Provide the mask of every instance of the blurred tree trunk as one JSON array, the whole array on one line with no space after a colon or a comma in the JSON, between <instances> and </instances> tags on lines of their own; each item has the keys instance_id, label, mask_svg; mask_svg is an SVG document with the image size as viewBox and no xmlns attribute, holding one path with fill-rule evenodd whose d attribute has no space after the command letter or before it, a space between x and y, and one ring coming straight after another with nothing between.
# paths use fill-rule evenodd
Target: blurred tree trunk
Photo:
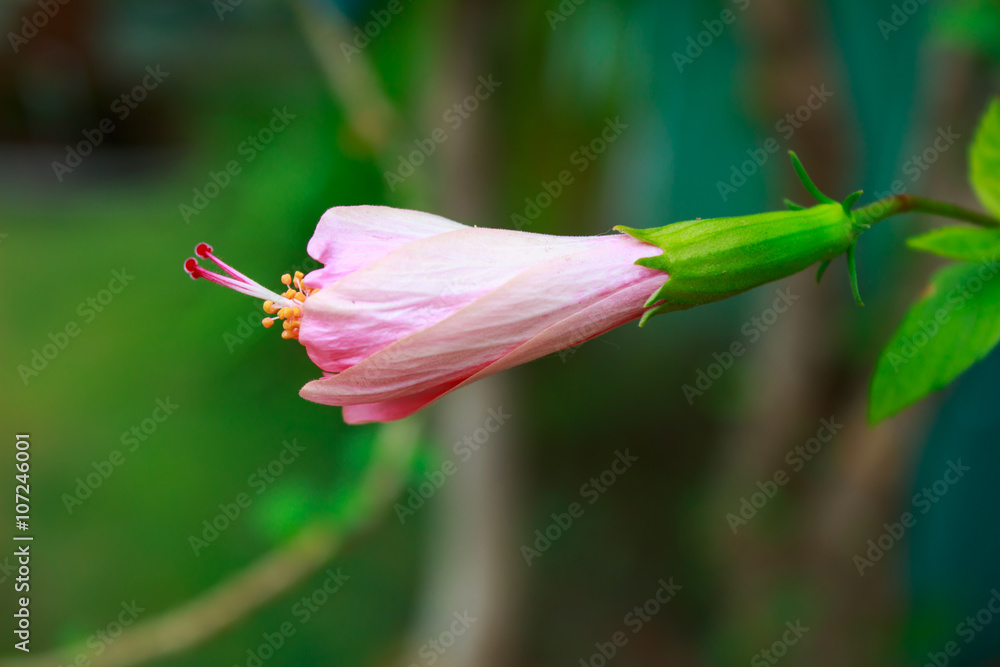
<instances>
[{"instance_id":1,"label":"blurred tree trunk","mask_svg":"<svg viewBox=\"0 0 1000 667\"><path fill-rule=\"evenodd\" d=\"M800 621L812 631L782 661L811 666L877 664L870 659L879 652L864 637L891 636L897 607L887 567L860 578L851 561L854 549L865 542L864 535L876 536L883 517L894 507L909 458L904 443L912 425L906 415L874 430L867 423L867 383L862 377L842 377L844 364L836 350L831 314L840 310L846 293L836 281L847 282L842 260L837 260L818 288L810 270L783 282L800 298L754 349L746 384L752 397L750 416L724 438L722 459L730 462L716 480L715 502L722 515L738 506L739 498L757 491L757 481L771 480L776 470L789 470L784 460L786 453L815 435L822 418L833 418L846 426L784 490L792 506L779 536L767 537L758 522L741 528L721 550L728 574L720 617L726 636L749 636L738 631L756 616L765 622L753 626L751 653L770 644L768 627L779 639L784 621ZM747 16L744 33L755 56L748 67L756 99L761 101L760 118L765 129L806 103L813 86L826 86L836 95L797 128L785 147L799 152L816 183L832 197L841 199L851 186L843 169L855 156L844 154L845 138L853 133L847 76L833 57L838 51L815 7L787 0L761 0ZM789 591L800 591L810 602L808 606L788 602ZM791 178L783 187L789 192L802 192ZM761 290L763 300L769 304L774 291ZM838 392L837 386L847 386L846 396ZM820 463L835 456L834 466ZM854 530L842 531L847 522Z\"/></svg>"},{"instance_id":2,"label":"blurred tree trunk","mask_svg":"<svg viewBox=\"0 0 1000 667\"><path fill-rule=\"evenodd\" d=\"M523 567L515 544L519 473L516 459L519 442L512 378L506 374L485 379L445 398L435 412L435 436L444 457L455 459L450 447L483 427L488 410L501 408L513 416L466 462L457 462L460 471L448 480L431 505L433 517L424 594L411 635L411 650L404 653L401 664L410 664L418 646L450 627L454 613L466 610L477 620L436 663L444 667L473 665L487 667L516 664L518 589L519 573ZM498 130L488 103L483 105L440 146L440 180L434 184L438 210L448 217L471 224L480 221L498 224L493 158ZM424 128L438 127L447 103L464 99L476 89L478 77L491 74L492 38L496 36L496 5L485 0L455 2L453 23L444 31L452 40L445 45L436 69L442 76L428 86Z\"/></svg>"}]
</instances>

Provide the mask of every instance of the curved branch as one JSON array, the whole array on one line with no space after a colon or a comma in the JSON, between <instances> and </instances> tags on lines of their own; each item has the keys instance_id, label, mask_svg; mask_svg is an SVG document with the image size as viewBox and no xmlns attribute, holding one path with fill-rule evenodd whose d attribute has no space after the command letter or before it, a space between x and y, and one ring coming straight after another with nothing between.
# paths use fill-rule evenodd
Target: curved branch
<instances>
[{"instance_id":1,"label":"curved branch","mask_svg":"<svg viewBox=\"0 0 1000 667\"><path fill-rule=\"evenodd\" d=\"M983 214L960 206L916 196L904 194L887 197L856 210L855 213L859 220L867 224L873 225L892 216L907 212L920 212L949 218L970 223L989 228L995 228L1000 227L1000 221L989 215Z\"/></svg>"},{"instance_id":2,"label":"curved branch","mask_svg":"<svg viewBox=\"0 0 1000 667\"><path fill-rule=\"evenodd\" d=\"M385 514L404 484L420 433L419 421L410 419L381 426L371 461L359 485L357 509L350 517L335 523L328 519L312 522L287 544L273 551L199 597L159 616L136 625L107 646L99 661L100 667L127 667L178 654L196 647L222 631L232 626L305 579L331 560L349 540L371 529ZM47 667L62 664L81 653L90 654L90 649L82 642L31 658L7 658L1 664L12 667Z\"/></svg>"},{"instance_id":3,"label":"curved branch","mask_svg":"<svg viewBox=\"0 0 1000 667\"><path fill-rule=\"evenodd\" d=\"M379 78L369 60L359 52L348 55L342 52L340 45L349 45L356 52L349 22L341 13L334 3L318 3L305 0L291 0L291 4L307 43L326 77L329 88L342 105L348 126L376 157L381 155L392 136L399 116L385 93Z\"/></svg>"}]
</instances>

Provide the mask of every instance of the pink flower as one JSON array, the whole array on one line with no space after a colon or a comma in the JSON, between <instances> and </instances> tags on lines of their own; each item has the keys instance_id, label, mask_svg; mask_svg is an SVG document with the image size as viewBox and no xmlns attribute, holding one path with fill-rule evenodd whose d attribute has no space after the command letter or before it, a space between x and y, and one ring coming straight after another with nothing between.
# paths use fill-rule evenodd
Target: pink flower
<instances>
[{"instance_id":1,"label":"pink flower","mask_svg":"<svg viewBox=\"0 0 1000 667\"><path fill-rule=\"evenodd\" d=\"M643 315L647 299L670 278L664 272L635 265L636 260L659 255L663 250L625 235L562 237L466 226L431 214L376 206L330 208L323 216L308 246L308 253L325 266L307 275L284 276L285 294L273 293L218 260L206 244L199 245L195 253L216 262L229 276L208 272L192 258L184 265L193 278L205 278L262 299L269 314L265 326L282 319L285 338L297 338L326 376L304 385L299 395L313 402L344 407L344 420L351 424L402 419L451 391L497 372L579 344Z\"/></svg>"}]
</instances>

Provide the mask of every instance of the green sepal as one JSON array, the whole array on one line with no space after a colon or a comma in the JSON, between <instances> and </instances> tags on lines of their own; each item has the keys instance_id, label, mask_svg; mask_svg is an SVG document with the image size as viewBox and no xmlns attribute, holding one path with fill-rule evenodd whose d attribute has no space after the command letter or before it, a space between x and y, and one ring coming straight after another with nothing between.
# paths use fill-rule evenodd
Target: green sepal
<instances>
[{"instance_id":1,"label":"green sepal","mask_svg":"<svg viewBox=\"0 0 1000 667\"><path fill-rule=\"evenodd\" d=\"M818 268L815 280L818 285L822 278L830 264L831 264L832 260L826 260L821 262Z\"/></svg>"},{"instance_id":2,"label":"green sepal","mask_svg":"<svg viewBox=\"0 0 1000 667\"><path fill-rule=\"evenodd\" d=\"M861 298L858 283L856 264L856 241L847 249L847 257L849 276L852 293L858 305L863 307L865 305Z\"/></svg>"},{"instance_id":3,"label":"green sepal","mask_svg":"<svg viewBox=\"0 0 1000 667\"><path fill-rule=\"evenodd\" d=\"M824 194L815 184L811 179L797 155L794 151L789 151L789 155L796 173L807 190L820 204L832 204L836 202L833 199Z\"/></svg>"},{"instance_id":4,"label":"green sepal","mask_svg":"<svg viewBox=\"0 0 1000 667\"><path fill-rule=\"evenodd\" d=\"M656 315L685 310L694 306L691 304L682 304L665 301L651 308L647 307L642 316L639 323L639 327L644 327L650 318Z\"/></svg>"},{"instance_id":5,"label":"green sepal","mask_svg":"<svg viewBox=\"0 0 1000 667\"><path fill-rule=\"evenodd\" d=\"M842 205L845 214L850 215L854 205L863 194L865 192L862 190L858 190L847 197L844 201Z\"/></svg>"},{"instance_id":6,"label":"green sepal","mask_svg":"<svg viewBox=\"0 0 1000 667\"><path fill-rule=\"evenodd\" d=\"M652 229L642 230L619 226L616 230L663 249L663 254L636 261L639 265L666 272L671 277L646 301L646 308L655 308L644 316L643 323L653 315L721 300L801 271L819 262L830 260L844 253L854 242L857 235L852 217L845 214L840 203L818 205L801 211L780 211L737 217L687 221Z\"/></svg>"},{"instance_id":7,"label":"green sepal","mask_svg":"<svg viewBox=\"0 0 1000 667\"><path fill-rule=\"evenodd\" d=\"M794 274L819 262L818 282L832 259L847 252L853 294L860 304L854 253L857 237L870 226L859 222L852 209L863 192L855 192L839 203L822 193L809 176L795 153L789 152L792 163L804 186L821 203L806 209L789 200L784 201L791 210L762 213L747 216L684 221L658 228L642 230L619 226L613 229L663 249L662 255L637 260L636 264L667 273L670 278L647 300L640 326L656 315L717 301Z\"/></svg>"}]
</instances>

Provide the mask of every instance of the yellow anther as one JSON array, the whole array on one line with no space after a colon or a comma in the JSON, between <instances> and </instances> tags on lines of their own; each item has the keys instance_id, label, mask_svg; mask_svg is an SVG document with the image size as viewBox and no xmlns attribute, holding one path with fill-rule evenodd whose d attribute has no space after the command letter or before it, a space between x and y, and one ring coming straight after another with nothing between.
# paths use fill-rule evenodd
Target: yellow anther
<instances>
[{"instance_id":1,"label":"yellow anther","mask_svg":"<svg viewBox=\"0 0 1000 667\"><path fill-rule=\"evenodd\" d=\"M263 310L274 317L262 319L262 325L266 328L271 328L276 321L282 320L282 338L289 339L298 339L303 309L299 306L305 302L309 294L316 290L303 286L301 282L304 277L303 271L296 271L292 274L285 274L281 276L281 282L288 287L281 296L295 305L280 305L272 300L264 301Z\"/></svg>"}]
</instances>

